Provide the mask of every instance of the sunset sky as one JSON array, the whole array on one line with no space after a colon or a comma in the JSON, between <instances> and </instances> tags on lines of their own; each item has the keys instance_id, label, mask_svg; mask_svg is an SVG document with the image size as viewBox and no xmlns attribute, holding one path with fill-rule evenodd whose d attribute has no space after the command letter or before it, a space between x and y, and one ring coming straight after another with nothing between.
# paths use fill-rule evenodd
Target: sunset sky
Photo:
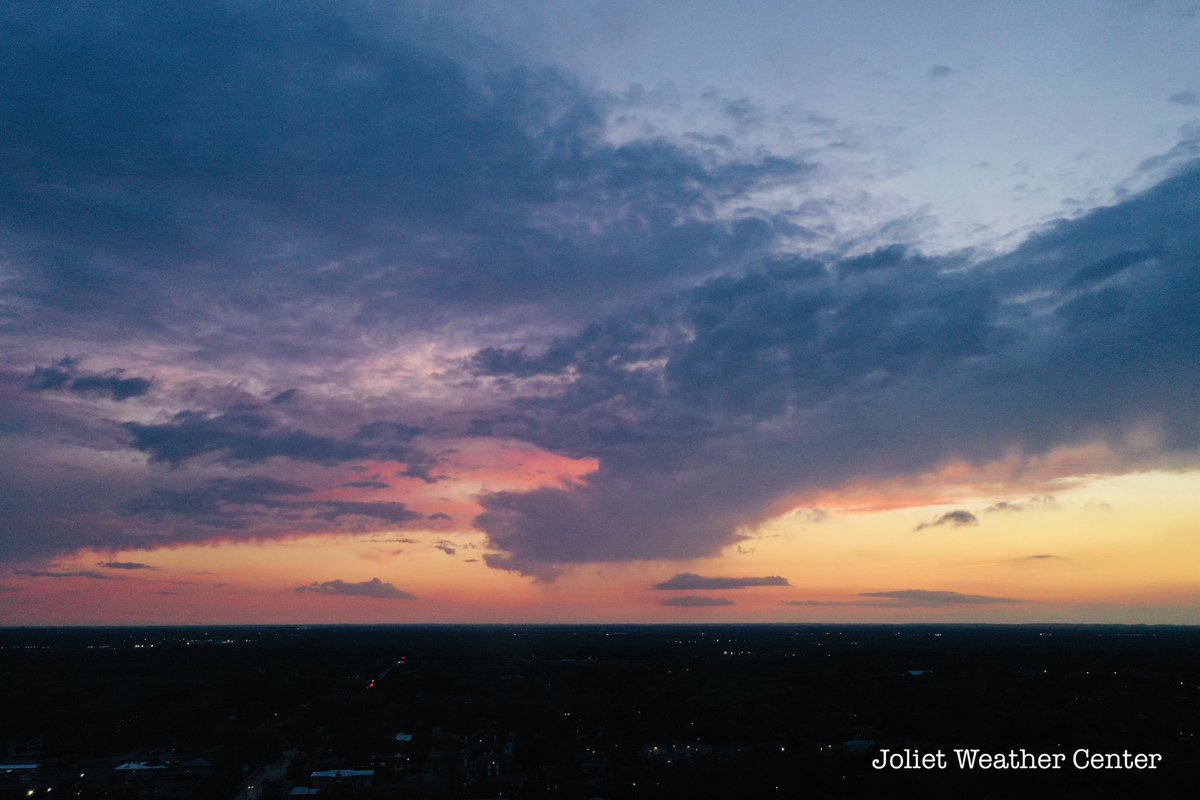
<instances>
[{"instance_id":1,"label":"sunset sky","mask_svg":"<svg viewBox=\"0 0 1200 800\"><path fill-rule=\"evenodd\" d=\"M4 4L0 11L0 578L0 625L396 622L1200 622L1200 4L1192 2L571 2L438 2Z\"/></svg>"}]
</instances>

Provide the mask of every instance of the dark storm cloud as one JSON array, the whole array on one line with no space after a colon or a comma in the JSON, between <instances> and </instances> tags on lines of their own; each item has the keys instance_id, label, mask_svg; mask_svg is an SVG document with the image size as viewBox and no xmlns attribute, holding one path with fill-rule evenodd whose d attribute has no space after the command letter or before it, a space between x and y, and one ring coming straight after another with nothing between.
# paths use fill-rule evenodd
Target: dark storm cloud
<instances>
[{"instance_id":1,"label":"dark storm cloud","mask_svg":"<svg viewBox=\"0 0 1200 800\"><path fill-rule=\"evenodd\" d=\"M680 573L665 581L654 585L653 590L720 590L767 586L789 586L787 579L779 576L732 578L728 577L706 577L691 573Z\"/></svg>"},{"instance_id":2,"label":"dark storm cloud","mask_svg":"<svg viewBox=\"0 0 1200 800\"><path fill-rule=\"evenodd\" d=\"M120 401L147 394L153 386L153 380L139 377L125 377L123 370L117 369L102 373L92 373L79 370L77 359L63 358L49 367L37 366L26 384L27 389L34 392L53 391L64 391L83 396L98 396Z\"/></svg>"},{"instance_id":3,"label":"dark storm cloud","mask_svg":"<svg viewBox=\"0 0 1200 800\"><path fill-rule=\"evenodd\" d=\"M921 530L933 527L946 526L954 527L975 526L979 524L978 518L972 512L965 510L959 509L942 514L931 521L919 524L915 530Z\"/></svg>"},{"instance_id":4,"label":"dark storm cloud","mask_svg":"<svg viewBox=\"0 0 1200 800\"><path fill-rule=\"evenodd\" d=\"M349 583L339 579L302 585L295 588L296 593L310 593L345 596L366 597L395 600L411 600L416 598L413 594L399 589L389 582L383 582L378 578L374 578L369 581L354 583Z\"/></svg>"},{"instance_id":5,"label":"dark storm cloud","mask_svg":"<svg viewBox=\"0 0 1200 800\"><path fill-rule=\"evenodd\" d=\"M1060 446L1103 443L1119 463L1144 466L1194 461L1200 450L1200 423L1194 411L1200 399L1200 275L1193 256L1200 248L1200 168L1193 164L1149 190L1079 218L1052 225L1010 253L976 264L964 256L929 258L896 245L842 261L770 263L744 274L730 275L594 323L543 348L481 350L469 363L481 379L498 382L533 376L556 389L520 398L476 433L522 438L562 454L598 458L601 468L568 487L485 494L476 524L505 553L488 560L495 567L534 571L562 562L711 556L740 539L739 529L779 513L779 502L806 490L835 488L846 481L917 474L950 459L982 464L1018 451L1032 458ZM1150 426L1156 444L1138 447L1129 433ZM965 511L942 518L941 524L970 524L977 519Z\"/></svg>"},{"instance_id":6,"label":"dark storm cloud","mask_svg":"<svg viewBox=\"0 0 1200 800\"><path fill-rule=\"evenodd\" d=\"M352 330L411 327L446 317L448 307L497 307L551 299L561 314L596 309L598 291L609 301L736 264L769 248L776 222L754 211L719 219L713 207L766 182L803 180L807 165L771 156L743 162L713 163L660 139L613 145L604 138L604 99L553 70L462 63L463 43L441 48L453 35L439 15L353 3L278 6L222 2L170 7L148 2L73 5L70 9L18 2L6 4L0 34L0 161L7 183L0 200L0 221L26 322L43 331L66 319L115 336L151 335L192 343L213 357L252 350L286 359L348 353Z\"/></svg>"},{"instance_id":7,"label":"dark storm cloud","mask_svg":"<svg viewBox=\"0 0 1200 800\"><path fill-rule=\"evenodd\" d=\"M660 604L664 606L691 608L719 607L734 606L735 602L726 598L697 596L670 597Z\"/></svg>"},{"instance_id":8,"label":"dark storm cloud","mask_svg":"<svg viewBox=\"0 0 1200 800\"><path fill-rule=\"evenodd\" d=\"M108 569L121 570L157 570L158 568L151 565L140 562L126 561L111 561L107 562L102 562L98 565Z\"/></svg>"},{"instance_id":9,"label":"dark storm cloud","mask_svg":"<svg viewBox=\"0 0 1200 800\"><path fill-rule=\"evenodd\" d=\"M1017 603L1022 601L1016 599L959 593L950 591L906 590L881 592L864 592L861 596L871 598L881 598L892 601L896 606L911 607L935 607L953 605L988 605Z\"/></svg>"}]
</instances>

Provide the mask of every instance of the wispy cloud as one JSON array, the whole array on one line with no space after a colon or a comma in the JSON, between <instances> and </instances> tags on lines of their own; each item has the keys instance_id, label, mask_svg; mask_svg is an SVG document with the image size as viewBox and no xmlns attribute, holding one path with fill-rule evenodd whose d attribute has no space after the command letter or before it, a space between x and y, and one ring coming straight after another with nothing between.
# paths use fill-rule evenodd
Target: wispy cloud
<instances>
[{"instance_id":1,"label":"wispy cloud","mask_svg":"<svg viewBox=\"0 0 1200 800\"><path fill-rule=\"evenodd\" d=\"M953 527L974 526L979 524L978 518L974 514L969 511L960 509L947 512L937 517L931 521L920 524L914 529L918 531L925 529L934 527L947 526Z\"/></svg>"},{"instance_id":2,"label":"wispy cloud","mask_svg":"<svg viewBox=\"0 0 1200 800\"><path fill-rule=\"evenodd\" d=\"M112 576L89 570L51 570L29 569L16 569L13 574L29 577L60 579L84 578L98 580L110 580Z\"/></svg>"},{"instance_id":3,"label":"wispy cloud","mask_svg":"<svg viewBox=\"0 0 1200 800\"><path fill-rule=\"evenodd\" d=\"M679 596L665 599L661 604L662 606L692 608L719 607L735 606L735 602L726 598L716 597L694 596Z\"/></svg>"},{"instance_id":4,"label":"wispy cloud","mask_svg":"<svg viewBox=\"0 0 1200 800\"><path fill-rule=\"evenodd\" d=\"M951 591L934 591L913 589L907 590L861 593L861 596L871 598L881 598L892 601L898 606L915 607L935 607L953 605L988 605L1018 603L1022 601L1011 598L967 594Z\"/></svg>"},{"instance_id":5,"label":"wispy cloud","mask_svg":"<svg viewBox=\"0 0 1200 800\"><path fill-rule=\"evenodd\" d=\"M684 590L715 590L740 589L752 587L775 586L789 586L787 579L779 576L755 577L706 577L692 573L679 573L667 580L654 585L652 589L673 591Z\"/></svg>"},{"instance_id":6,"label":"wispy cloud","mask_svg":"<svg viewBox=\"0 0 1200 800\"><path fill-rule=\"evenodd\" d=\"M786 601L787 605L806 607L847 607L860 606L880 608L928 608L948 606L971 606L1000 605L1023 602L1019 599L968 594L950 591L913 590L906 590L860 593L858 597L867 599L829 600L800 600Z\"/></svg>"}]
</instances>

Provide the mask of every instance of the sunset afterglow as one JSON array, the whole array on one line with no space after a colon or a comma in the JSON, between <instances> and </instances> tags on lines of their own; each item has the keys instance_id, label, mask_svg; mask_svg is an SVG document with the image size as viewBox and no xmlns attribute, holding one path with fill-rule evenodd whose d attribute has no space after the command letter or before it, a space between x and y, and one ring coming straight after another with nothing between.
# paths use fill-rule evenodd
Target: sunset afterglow
<instances>
[{"instance_id":1,"label":"sunset afterglow","mask_svg":"<svg viewBox=\"0 0 1200 800\"><path fill-rule=\"evenodd\" d=\"M0 625L269 623L950 622L1200 623L1200 48L1200 16L1174 15L1159 4L949 7L798 3L696 8L682 27L657 3L516 3L118 6L122 9L22 6L4 12L0 106Z\"/></svg>"}]
</instances>

